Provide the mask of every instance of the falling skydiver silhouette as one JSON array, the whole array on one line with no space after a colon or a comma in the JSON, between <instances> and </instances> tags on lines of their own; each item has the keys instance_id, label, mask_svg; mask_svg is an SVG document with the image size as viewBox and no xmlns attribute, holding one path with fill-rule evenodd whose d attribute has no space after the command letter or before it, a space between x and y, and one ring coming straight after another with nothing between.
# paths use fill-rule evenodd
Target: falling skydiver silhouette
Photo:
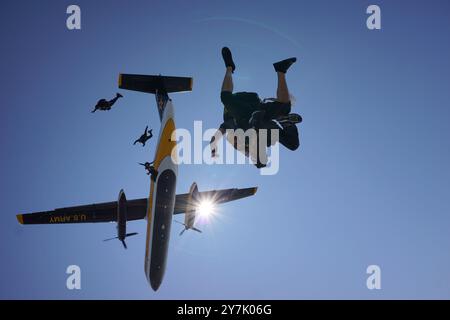
<instances>
[{"instance_id":1,"label":"falling skydiver silhouette","mask_svg":"<svg viewBox=\"0 0 450 320\"><path fill-rule=\"evenodd\" d=\"M144 166L146 171L147 171L147 175L150 175L152 180L155 182L158 174L158 171L154 168L153 163L154 162L146 162L144 163L138 163L143 166Z\"/></svg>"},{"instance_id":2,"label":"falling skydiver silhouette","mask_svg":"<svg viewBox=\"0 0 450 320\"><path fill-rule=\"evenodd\" d=\"M149 130L151 131L146 131L148 130L148 126L146 126L145 131L138 139L134 141L133 145L135 145L137 143L141 143L144 148L146 142L153 137L152 129Z\"/></svg>"},{"instance_id":3,"label":"falling skydiver silhouette","mask_svg":"<svg viewBox=\"0 0 450 320\"><path fill-rule=\"evenodd\" d=\"M105 111L110 110L114 104L115 104L118 99L124 97L119 93L117 93L115 98L112 98L114 99L108 101L105 99L100 99L97 103L94 109L90 112L93 113L98 110Z\"/></svg>"}]
</instances>

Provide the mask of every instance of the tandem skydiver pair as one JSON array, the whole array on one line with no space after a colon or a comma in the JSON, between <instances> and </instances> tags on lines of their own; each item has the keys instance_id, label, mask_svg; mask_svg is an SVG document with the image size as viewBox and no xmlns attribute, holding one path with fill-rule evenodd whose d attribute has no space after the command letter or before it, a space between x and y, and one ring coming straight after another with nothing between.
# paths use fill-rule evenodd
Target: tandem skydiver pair
<instances>
[{"instance_id":1,"label":"tandem skydiver pair","mask_svg":"<svg viewBox=\"0 0 450 320\"><path fill-rule=\"evenodd\" d=\"M299 114L291 113L291 97L287 86L286 77L286 73L291 66L298 60L295 57L286 59L273 64L275 70L278 78L277 94L276 98L262 99L254 92L240 92L232 93L234 89L232 75L236 68L230 49L227 47L222 48L222 56L225 64L226 70L220 94L221 100L224 106L223 117L223 121L216 133L212 138L210 142L212 158L216 156L216 143L221 136L226 134L228 129L236 130L240 129L244 130L253 129L257 130L262 129L267 129L268 131L279 130L279 137L278 142L290 150L296 150L299 146L299 136L296 124L302 122L302 118ZM261 162L258 155L255 164L257 168L265 167L267 163ZM267 148L278 141L271 141L270 134L268 135ZM246 143L244 153L249 156L248 144ZM237 150L238 148L235 141L233 145Z\"/></svg>"}]
</instances>

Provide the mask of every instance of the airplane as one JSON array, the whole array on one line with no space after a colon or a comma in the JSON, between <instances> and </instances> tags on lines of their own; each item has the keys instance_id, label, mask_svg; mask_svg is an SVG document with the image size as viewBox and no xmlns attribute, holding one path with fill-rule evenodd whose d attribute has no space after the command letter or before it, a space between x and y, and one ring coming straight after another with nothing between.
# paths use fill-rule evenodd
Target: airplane
<instances>
[{"instance_id":1,"label":"airplane","mask_svg":"<svg viewBox=\"0 0 450 320\"><path fill-rule=\"evenodd\" d=\"M155 95L161 124L156 152L153 165L158 172L156 179L150 179L150 192L148 198L127 200L124 191L120 190L117 201L57 209L50 211L37 212L17 215L18 222L25 225L42 224L88 223L117 222L117 237L112 239L118 239L126 249L125 239L137 233L127 233L126 226L127 221L146 219L147 223L144 271L148 282L154 291L158 290L162 282L165 272L168 252L170 233L173 215L186 213L185 227L192 229L196 214L205 202L209 204L219 204L240 199L254 195L257 191L257 187L239 189L237 188L199 192L196 182L191 187L189 193L176 195L177 173L177 165L171 158L172 151L176 155L176 142L171 140L171 136L175 129L174 108L168 93L192 91L192 78L145 75L119 74L119 88L153 94Z\"/></svg>"}]
</instances>

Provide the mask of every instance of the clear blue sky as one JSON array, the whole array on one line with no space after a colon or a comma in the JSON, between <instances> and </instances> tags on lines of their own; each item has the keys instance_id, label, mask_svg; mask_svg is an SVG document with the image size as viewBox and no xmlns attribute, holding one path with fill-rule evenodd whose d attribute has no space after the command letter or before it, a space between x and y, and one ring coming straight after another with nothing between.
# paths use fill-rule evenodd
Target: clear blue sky
<instances>
[{"instance_id":1,"label":"clear blue sky","mask_svg":"<svg viewBox=\"0 0 450 320\"><path fill-rule=\"evenodd\" d=\"M72 1L3 1L0 17L1 50L0 187L2 207L0 229L0 298L99 298L178 299L211 298L257 299L350 298L450 298L450 150L449 146L450 128L450 5L448 1L146 1L75 1L82 9L82 31L67 31L65 10ZM159 121L153 97L129 91L112 112L91 114L91 108L100 97L112 97L117 90L117 76L120 72L193 76L194 92L173 96L178 127L192 129L194 120L202 120L208 129L220 123L222 111L219 94L224 68L219 51L224 44L232 48L236 61L235 86L237 90L258 91L263 98L275 95L276 78L271 63L294 55L300 59L288 74L289 87L298 100L294 110L303 116L299 151L281 150L281 168L276 176L260 176L254 166L180 166L178 192L183 194L195 180L201 189L259 186L257 196L222 206L220 219L202 227L204 234L189 232L179 238L179 225L173 225L166 275L160 290L154 294L143 275L146 221L130 222L127 230L141 234L128 240L129 250L125 251L119 242L102 242L116 233L114 224L21 227L14 218L17 213L114 200L123 187L129 199L148 196L149 180L137 162L153 159L155 139L144 149L130 145L147 124L159 131ZM72 263L82 267L82 291L67 291L65 268ZM369 31L366 27L366 7L377 3L382 9L382 31ZM369 291L366 287L366 268L375 263L382 269L382 290Z\"/></svg>"}]
</instances>

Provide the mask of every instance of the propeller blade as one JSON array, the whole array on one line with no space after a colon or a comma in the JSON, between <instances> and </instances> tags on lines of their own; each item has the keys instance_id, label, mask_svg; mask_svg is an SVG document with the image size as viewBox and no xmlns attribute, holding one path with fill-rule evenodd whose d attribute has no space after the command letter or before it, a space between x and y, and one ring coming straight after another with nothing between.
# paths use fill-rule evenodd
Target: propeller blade
<instances>
[{"instance_id":1,"label":"propeller blade","mask_svg":"<svg viewBox=\"0 0 450 320\"><path fill-rule=\"evenodd\" d=\"M200 233L202 233L202 231L194 227L191 228L191 229Z\"/></svg>"},{"instance_id":2,"label":"propeller blade","mask_svg":"<svg viewBox=\"0 0 450 320\"><path fill-rule=\"evenodd\" d=\"M180 225L187 226L185 224L176 220L172 220L175 221L177 223L182 224Z\"/></svg>"},{"instance_id":3,"label":"propeller blade","mask_svg":"<svg viewBox=\"0 0 450 320\"><path fill-rule=\"evenodd\" d=\"M135 236L133 235L138 235L138 233L136 232L132 232L134 233L130 233L126 234L126 237Z\"/></svg>"},{"instance_id":4,"label":"propeller blade","mask_svg":"<svg viewBox=\"0 0 450 320\"><path fill-rule=\"evenodd\" d=\"M113 237L115 238L109 238L102 241L108 241L118 239L118 237Z\"/></svg>"},{"instance_id":5,"label":"propeller blade","mask_svg":"<svg viewBox=\"0 0 450 320\"><path fill-rule=\"evenodd\" d=\"M179 236L183 235L183 233L188 229L184 228L180 233Z\"/></svg>"},{"instance_id":6,"label":"propeller blade","mask_svg":"<svg viewBox=\"0 0 450 320\"><path fill-rule=\"evenodd\" d=\"M127 249L127 246L124 240L121 241L125 249Z\"/></svg>"}]
</instances>

